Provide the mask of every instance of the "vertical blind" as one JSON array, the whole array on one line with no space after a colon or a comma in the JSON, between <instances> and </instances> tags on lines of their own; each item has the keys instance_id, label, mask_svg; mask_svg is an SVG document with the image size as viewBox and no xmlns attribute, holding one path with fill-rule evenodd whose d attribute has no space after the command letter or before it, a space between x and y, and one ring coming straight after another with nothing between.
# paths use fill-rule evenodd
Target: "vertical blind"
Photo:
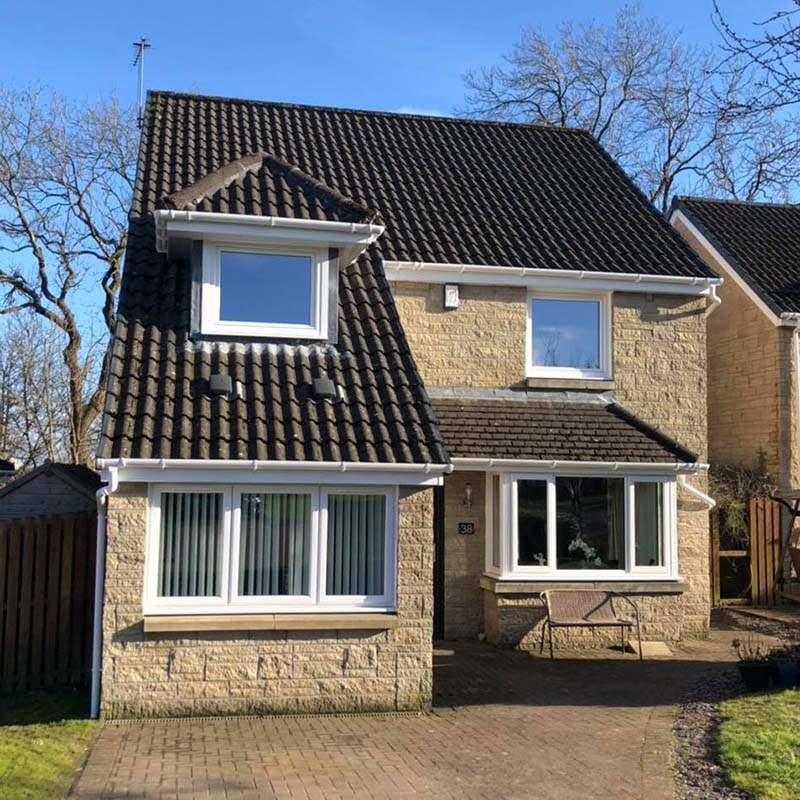
<instances>
[{"instance_id":1,"label":"vertical blind","mask_svg":"<svg viewBox=\"0 0 800 800\"><path fill-rule=\"evenodd\" d=\"M161 494L161 525L158 594L162 597L201 597L218 596L221 591L223 494L219 493L184 492L166 492Z\"/></svg>"},{"instance_id":2,"label":"vertical blind","mask_svg":"<svg viewBox=\"0 0 800 800\"><path fill-rule=\"evenodd\" d=\"M382 495L331 494L328 503L327 560L326 589L327 595L382 595L384 591L385 522L386 498Z\"/></svg>"},{"instance_id":3,"label":"vertical blind","mask_svg":"<svg viewBox=\"0 0 800 800\"><path fill-rule=\"evenodd\" d=\"M636 566L663 566L663 484L655 483L637 482L634 487L635 495L634 501L635 515L635 560Z\"/></svg>"},{"instance_id":4,"label":"vertical blind","mask_svg":"<svg viewBox=\"0 0 800 800\"><path fill-rule=\"evenodd\" d=\"M241 500L241 519L239 554L238 594L244 596L289 595L307 595L309 591L309 566L311 523L311 498L309 494L268 494L243 494Z\"/></svg>"}]
</instances>

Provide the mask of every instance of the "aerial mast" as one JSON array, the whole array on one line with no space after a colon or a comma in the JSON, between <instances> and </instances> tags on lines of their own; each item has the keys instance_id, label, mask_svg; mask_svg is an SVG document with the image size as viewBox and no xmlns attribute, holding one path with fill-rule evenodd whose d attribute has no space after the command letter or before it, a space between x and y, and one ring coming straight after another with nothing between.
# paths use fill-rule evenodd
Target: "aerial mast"
<instances>
[{"instance_id":1,"label":"aerial mast","mask_svg":"<svg viewBox=\"0 0 800 800\"><path fill-rule=\"evenodd\" d=\"M139 41L132 43L135 50L135 56L133 62L133 66L138 68L137 116L137 124L140 129L144 126L145 92L144 89L144 66L145 50L151 47L146 38L141 37Z\"/></svg>"}]
</instances>

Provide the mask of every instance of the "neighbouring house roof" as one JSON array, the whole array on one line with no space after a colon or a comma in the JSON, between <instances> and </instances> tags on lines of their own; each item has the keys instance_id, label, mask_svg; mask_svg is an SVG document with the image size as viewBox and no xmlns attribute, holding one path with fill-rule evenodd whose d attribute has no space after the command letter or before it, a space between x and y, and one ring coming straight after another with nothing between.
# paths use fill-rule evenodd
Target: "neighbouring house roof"
<instances>
[{"instance_id":1,"label":"neighbouring house roof","mask_svg":"<svg viewBox=\"0 0 800 800\"><path fill-rule=\"evenodd\" d=\"M232 459L446 463L449 456L401 325L383 267L384 259L698 277L714 276L588 133L567 129L368 112L153 92L149 94L142 136L106 405L98 453L100 457ZM153 211L161 208L347 221L381 220L386 232L351 265L339 265L338 341L328 344L199 342L190 337L191 277L189 266L156 252ZM202 390L212 372L227 372L243 389L234 399L208 397ZM340 403L312 399L308 388L316 377L331 377L344 391Z\"/></svg>"},{"instance_id":2,"label":"neighbouring house roof","mask_svg":"<svg viewBox=\"0 0 800 800\"><path fill-rule=\"evenodd\" d=\"M96 492L103 484L97 472L83 465L69 464L54 462L46 462L40 466L12 480L0 489L0 499L12 493L43 475L54 475L60 478L77 491L84 494L89 498L93 500Z\"/></svg>"},{"instance_id":3,"label":"neighbouring house roof","mask_svg":"<svg viewBox=\"0 0 800 800\"><path fill-rule=\"evenodd\" d=\"M800 204L776 204L684 197L678 197L673 203L671 211L681 210L718 251L728 264L775 313L800 312Z\"/></svg>"},{"instance_id":4,"label":"neighbouring house roof","mask_svg":"<svg viewBox=\"0 0 800 800\"><path fill-rule=\"evenodd\" d=\"M485 458L527 460L553 460L599 462L696 462L697 456L615 403L606 401L511 399L434 396L433 402L440 428L453 458Z\"/></svg>"}]
</instances>

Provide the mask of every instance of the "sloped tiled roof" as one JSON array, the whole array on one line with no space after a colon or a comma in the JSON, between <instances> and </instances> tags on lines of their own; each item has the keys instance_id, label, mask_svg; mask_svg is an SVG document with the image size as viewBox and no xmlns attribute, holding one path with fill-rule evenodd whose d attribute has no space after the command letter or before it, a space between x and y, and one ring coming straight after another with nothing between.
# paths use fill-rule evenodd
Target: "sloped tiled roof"
<instances>
[{"instance_id":1,"label":"sloped tiled roof","mask_svg":"<svg viewBox=\"0 0 800 800\"><path fill-rule=\"evenodd\" d=\"M774 204L685 197L675 199L672 208L683 211L735 270L776 314L784 312L800 312L800 204Z\"/></svg>"},{"instance_id":2,"label":"sloped tiled roof","mask_svg":"<svg viewBox=\"0 0 800 800\"><path fill-rule=\"evenodd\" d=\"M233 161L189 186L163 198L162 205L168 208L206 212L227 213L330 221L363 223L376 221L377 212L345 196L276 156L265 153L254 153Z\"/></svg>"},{"instance_id":3,"label":"sloped tiled roof","mask_svg":"<svg viewBox=\"0 0 800 800\"><path fill-rule=\"evenodd\" d=\"M696 462L697 456L614 403L474 398L456 398L434 397L433 402L440 428L452 458L485 458L531 460L559 460L597 462Z\"/></svg>"},{"instance_id":4,"label":"sloped tiled roof","mask_svg":"<svg viewBox=\"0 0 800 800\"><path fill-rule=\"evenodd\" d=\"M387 229L379 241L381 255L388 260L438 262L663 275L714 276L588 132L573 129L372 112L158 92L148 95L146 139L137 179L134 216L147 215L164 198L245 155L266 151L356 202L377 210Z\"/></svg>"},{"instance_id":5,"label":"sloped tiled roof","mask_svg":"<svg viewBox=\"0 0 800 800\"><path fill-rule=\"evenodd\" d=\"M589 135L580 131L321 108L154 92L149 95L142 136L105 413L98 452L100 457L371 461L393 463L446 463L448 457L429 401L405 337L383 268L382 258L704 277L712 274ZM340 268L337 342L315 344L194 341L190 335L191 267L156 252L153 211L162 207L341 221L378 220L387 230L355 263ZM242 385L240 397L211 399L204 391L211 373L226 372ZM308 388L315 377L331 377L343 390L342 401L312 400Z\"/></svg>"}]
</instances>

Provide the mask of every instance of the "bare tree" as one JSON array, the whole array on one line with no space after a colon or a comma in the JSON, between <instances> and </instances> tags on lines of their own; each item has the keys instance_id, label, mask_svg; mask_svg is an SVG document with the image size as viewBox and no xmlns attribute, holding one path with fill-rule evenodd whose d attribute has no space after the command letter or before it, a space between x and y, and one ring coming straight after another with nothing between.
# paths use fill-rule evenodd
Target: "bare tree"
<instances>
[{"instance_id":1,"label":"bare tree","mask_svg":"<svg viewBox=\"0 0 800 800\"><path fill-rule=\"evenodd\" d=\"M754 33L749 35L736 31L725 18L721 2L714 1L715 21L724 38L724 47L731 58L744 57L758 67L757 98L761 106L775 109L795 104L800 101L800 0L793 0L794 9L779 10L754 22Z\"/></svg>"},{"instance_id":2,"label":"bare tree","mask_svg":"<svg viewBox=\"0 0 800 800\"><path fill-rule=\"evenodd\" d=\"M68 457L70 440L71 420L69 412L69 377L61 355L64 333L47 320L31 312L21 312L5 318L0 326L0 457L14 456L22 462L23 468L32 468L47 460L62 460Z\"/></svg>"},{"instance_id":3,"label":"bare tree","mask_svg":"<svg viewBox=\"0 0 800 800\"><path fill-rule=\"evenodd\" d=\"M136 136L132 113L113 100L77 106L40 89L21 90L0 86L0 292L0 316L29 311L48 321L62 333L61 355L68 378L69 439L66 456L75 463L89 462L91 430L100 412L107 378L121 263L126 244L127 219L134 174ZM89 357L98 348L96 363Z\"/></svg>"},{"instance_id":4,"label":"bare tree","mask_svg":"<svg viewBox=\"0 0 800 800\"><path fill-rule=\"evenodd\" d=\"M626 168L652 202L665 211L675 190L753 197L785 195L792 181L782 178L797 164L800 144L790 136L773 139L776 124L770 111L753 104L753 67L741 59L727 59L725 71L719 70L720 54L683 45L675 31L653 18L644 18L636 7L622 8L612 25L564 23L555 41L536 29L526 31L503 65L466 74L467 115L586 128Z\"/></svg>"}]
</instances>

